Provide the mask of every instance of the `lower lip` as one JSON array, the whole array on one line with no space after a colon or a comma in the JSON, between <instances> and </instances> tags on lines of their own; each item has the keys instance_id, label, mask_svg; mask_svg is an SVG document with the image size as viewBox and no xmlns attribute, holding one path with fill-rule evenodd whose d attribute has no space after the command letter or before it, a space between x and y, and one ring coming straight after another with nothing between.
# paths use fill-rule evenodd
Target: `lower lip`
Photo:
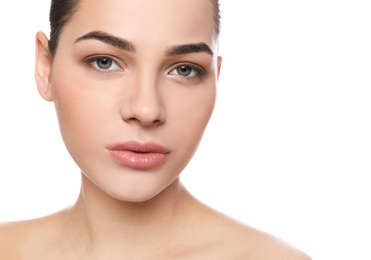
<instances>
[{"instance_id":1,"label":"lower lip","mask_svg":"<svg viewBox=\"0 0 371 260\"><path fill-rule=\"evenodd\" d=\"M148 169L156 167L161 165L166 162L168 155L169 154L152 152L145 153L141 153L125 150L109 150L109 153L113 160L119 164L125 166L132 168L143 169Z\"/></svg>"}]
</instances>

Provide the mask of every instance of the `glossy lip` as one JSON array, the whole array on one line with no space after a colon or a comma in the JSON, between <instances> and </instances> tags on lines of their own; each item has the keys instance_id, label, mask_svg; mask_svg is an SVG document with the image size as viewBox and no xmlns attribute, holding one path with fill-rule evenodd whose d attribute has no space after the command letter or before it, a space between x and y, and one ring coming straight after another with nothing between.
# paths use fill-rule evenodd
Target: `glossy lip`
<instances>
[{"instance_id":1,"label":"glossy lip","mask_svg":"<svg viewBox=\"0 0 371 260\"><path fill-rule=\"evenodd\" d=\"M147 169L154 168L161 165L166 162L168 158L169 150L155 143L147 142L149 143L142 143L134 141L125 142L117 143L107 146L108 153L115 162L121 165L126 166L130 168L141 169Z\"/></svg>"}]
</instances>

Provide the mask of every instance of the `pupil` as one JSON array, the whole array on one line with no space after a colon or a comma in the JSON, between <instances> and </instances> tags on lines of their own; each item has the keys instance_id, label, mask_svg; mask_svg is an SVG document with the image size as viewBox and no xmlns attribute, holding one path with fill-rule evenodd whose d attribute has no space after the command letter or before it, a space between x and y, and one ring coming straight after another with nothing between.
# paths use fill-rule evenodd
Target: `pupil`
<instances>
[{"instance_id":1,"label":"pupil","mask_svg":"<svg viewBox=\"0 0 371 260\"><path fill-rule=\"evenodd\" d=\"M102 58L98 60L97 63L98 67L101 69L108 69L110 68L112 64L112 60L106 58Z\"/></svg>"},{"instance_id":2,"label":"pupil","mask_svg":"<svg viewBox=\"0 0 371 260\"><path fill-rule=\"evenodd\" d=\"M181 66L179 67L178 67L177 71L179 75L185 76L189 76L191 74L192 70L193 69L188 66Z\"/></svg>"}]
</instances>

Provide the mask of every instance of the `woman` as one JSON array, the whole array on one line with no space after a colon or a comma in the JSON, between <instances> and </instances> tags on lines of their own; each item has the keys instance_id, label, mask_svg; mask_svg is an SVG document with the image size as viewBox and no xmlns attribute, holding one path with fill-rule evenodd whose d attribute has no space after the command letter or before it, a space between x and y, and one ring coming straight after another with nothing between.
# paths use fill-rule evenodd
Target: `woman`
<instances>
[{"instance_id":1,"label":"woman","mask_svg":"<svg viewBox=\"0 0 371 260\"><path fill-rule=\"evenodd\" d=\"M100 1L96 0L53 0L50 13L51 27L50 41L43 33L37 33L35 74L39 93L45 100L54 102L63 139L69 152L81 170L82 183L80 196L73 206L44 218L2 225L0 233L0 259L309 259L306 255L270 235L241 224L207 207L191 196L179 181L179 175L195 152L212 113L215 101L217 81L221 66L221 58L217 54L219 26L219 9L217 1L211 0L135 0Z\"/></svg>"}]
</instances>

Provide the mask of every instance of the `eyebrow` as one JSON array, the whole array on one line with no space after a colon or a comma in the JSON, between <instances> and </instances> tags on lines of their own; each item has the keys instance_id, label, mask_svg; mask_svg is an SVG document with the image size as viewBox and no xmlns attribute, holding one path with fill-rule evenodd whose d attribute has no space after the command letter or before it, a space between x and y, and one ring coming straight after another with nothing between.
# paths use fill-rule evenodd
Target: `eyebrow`
<instances>
[{"instance_id":1,"label":"eyebrow","mask_svg":"<svg viewBox=\"0 0 371 260\"><path fill-rule=\"evenodd\" d=\"M122 38L118 37L102 31L93 31L75 39L75 43L85 40L94 39L102 42L117 48L130 52L136 52L136 46L131 42ZM209 46L203 42L196 43L177 45L173 46L169 48L165 51L165 56L175 56L185 54L196 53L201 52L205 52L213 56L213 52Z\"/></svg>"},{"instance_id":2,"label":"eyebrow","mask_svg":"<svg viewBox=\"0 0 371 260\"><path fill-rule=\"evenodd\" d=\"M94 39L102 42L117 48L130 52L136 52L136 50L135 45L131 42L127 40L112 35L101 31L92 31L80 37L75 40L75 43L85 40Z\"/></svg>"},{"instance_id":3,"label":"eyebrow","mask_svg":"<svg viewBox=\"0 0 371 260\"><path fill-rule=\"evenodd\" d=\"M205 52L213 56L213 52L209 46L205 43L201 42L201 43L190 44L178 45L172 47L167 50L166 49L165 56L172 56L186 54L192 53Z\"/></svg>"}]
</instances>

